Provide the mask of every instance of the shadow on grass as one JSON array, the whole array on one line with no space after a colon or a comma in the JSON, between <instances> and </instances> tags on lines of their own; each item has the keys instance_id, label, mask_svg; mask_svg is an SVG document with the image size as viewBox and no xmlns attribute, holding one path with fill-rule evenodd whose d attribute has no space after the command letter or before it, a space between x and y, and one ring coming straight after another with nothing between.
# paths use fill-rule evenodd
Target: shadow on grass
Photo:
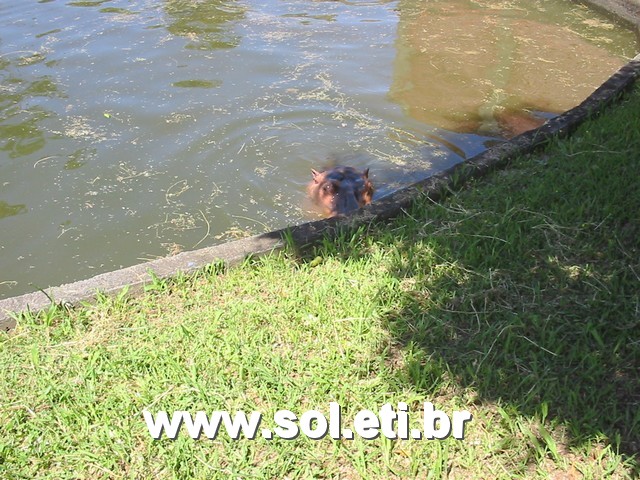
<instances>
[{"instance_id":1,"label":"shadow on grass","mask_svg":"<svg viewBox=\"0 0 640 480\"><path fill-rule=\"evenodd\" d=\"M624 271L624 261L584 259L557 257L542 248L531 247L533 232L522 232L523 237L501 245L501 231L476 229L474 234L457 225L448 241L440 234L429 242L429 255L439 259L440 272L425 262L429 271L418 272L399 258L394 270L401 281L411 280L412 286L405 294L402 308L387 319L387 326L404 347L424 351L408 367L409 379L429 395L435 395L447 379L465 387L471 387L484 399L507 402L522 414L540 416L548 408L551 416L570 421L575 442L591 438L602 432L628 454L639 453L638 432L639 423L638 404L640 396L637 295L630 286L638 283L631 270ZM406 256L413 264L425 254L420 246L404 245ZM544 220L531 226L548 235L553 227ZM488 237L475 243L455 240L454 235L469 238ZM596 257L602 246L581 244L583 248L591 248ZM472 259L465 249L473 249Z\"/></svg>"},{"instance_id":2,"label":"shadow on grass","mask_svg":"<svg viewBox=\"0 0 640 480\"><path fill-rule=\"evenodd\" d=\"M496 172L481 184L470 187L439 205L416 204L394 238L398 253L390 270L406 286L400 308L386 319L387 326L401 345L415 353L406 373L411 382L428 395L435 395L448 382L476 391L479 401L497 401L518 413L568 424L574 445L604 435L625 455L640 455L640 197L636 172L640 170L637 141L623 138L628 126L621 128L621 138L609 138L592 123L584 126L571 139L551 146L547 153L517 161L505 172ZM640 472L636 456L635 471Z\"/></svg>"}]
</instances>

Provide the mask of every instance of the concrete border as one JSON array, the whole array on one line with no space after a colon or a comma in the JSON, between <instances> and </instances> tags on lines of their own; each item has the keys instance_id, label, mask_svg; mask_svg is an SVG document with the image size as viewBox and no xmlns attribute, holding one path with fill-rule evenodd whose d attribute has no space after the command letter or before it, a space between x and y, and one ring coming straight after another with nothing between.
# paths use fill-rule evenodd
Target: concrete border
<instances>
[{"instance_id":1,"label":"concrete border","mask_svg":"<svg viewBox=\"0 0 640 480\"><path fill-rule=\"evenodd\" d=\"M128 286L131 295L143 291L144 285L152 281L150 271L160 278L175 276L179 272L190 273L216 262L224 262L228 267L237 264L249 256L256 256L283 249L285 237L291 238L296 246L303 248L316 242L325 235L332 235L341 228L363 225L397 216L410 206L417 197L424 194L436 201L443 197L447 190L504 165L513 157L533 150L543 145L553 138L566 136L585 120L593 116L615 101L626 90L633 85L640 73L640 53L611 77L578 106L549 121L542 126L489 149L479 155L393 193L347 217L314 221L227 243L156 260L107 273L69 284L49 288L46 293L40 291L0 300L0 330L7 331L15 327L15 312L36 311L48 308L53 303L73 306L95 299L97 291L112 296Z\"/></svg>"},{"instance_id":2,"label":"concrete border","mask_svg":"<svg viewBox=\"0 0 640 480\"><path fill-rule=\"evenodd\" d=\"M615 15L636 27L636 32L640 37L640 0L582 0L596 8Z\"/></svg>"}]
</instances>

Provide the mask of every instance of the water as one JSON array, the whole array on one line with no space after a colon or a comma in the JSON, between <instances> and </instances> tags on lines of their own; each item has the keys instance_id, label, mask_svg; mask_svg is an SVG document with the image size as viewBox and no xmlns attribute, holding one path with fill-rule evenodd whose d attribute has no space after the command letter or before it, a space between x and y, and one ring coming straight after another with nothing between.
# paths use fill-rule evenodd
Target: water
<instances>
[{"instance_id":1,"label":"water","mask_svg":"<svg viewBox=\"0 0 640 480\"><path fill-rule=\"evenodd\" d=\"M554 1L295 1L32 1L0 1L0 298L83 278L150 259L312 219L304 207L304 188L312 169L334 162L369 168L379 196L481 152L491 140L514 133L577 104L637 52L636 35L611 19L574 2Z\"/></svg>"}]
</instances>

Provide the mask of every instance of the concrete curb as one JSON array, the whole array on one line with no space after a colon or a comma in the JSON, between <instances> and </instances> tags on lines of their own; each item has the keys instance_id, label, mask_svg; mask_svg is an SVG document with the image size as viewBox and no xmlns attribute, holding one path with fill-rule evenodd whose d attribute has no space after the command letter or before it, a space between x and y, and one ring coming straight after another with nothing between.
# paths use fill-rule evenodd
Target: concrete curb
<instances>
[{"instance_id":1,"label":"concrete curb","mask_svg":"<svg viewBox=\"0 0 640 480\"><path fill-rule=\"evenodd\" d=\"M635 26L636 30L636 33L640 35L640 0L586 0L586 3L590 4L595 7L602 10L613 14Z\"/></svg>"},{"instance_id":2,"label":"concrete curb","mask_svg":"<svg viewBox=\"0 0 640 480\"><path fill-rule=\"evenodd\" d=\"M15 316L12 312L36 311L48 308L52 301L66 305L73 305L93 300L98 291L111 296L128 287L131 294L142 292L145 285L153 280L150 271L162 279L173 276L178 272L189 273L221 260L228 266L236 265L250 255L256 256L284 248L284 236L289 236L297 247L303 248L314 243L326 235L332 235L341 228L350 228L398 216L420 195L426 195L435 201L439 200L449 189L472 178L482 176L491 170L503 166L510 158L533 150L557 136L566 136L584 121L615 101L623 91L629 88L640 74L640 54L616 73L578 106L551 120L542 126L496 146L464 162L391 194L347 217L315 221L254 236L244 239L156 260L115 271L98 275L89 279L50 288L46 292L36 292L0 300L0 329L7 331L15 327Z\"/></svg>"}]
</instances>

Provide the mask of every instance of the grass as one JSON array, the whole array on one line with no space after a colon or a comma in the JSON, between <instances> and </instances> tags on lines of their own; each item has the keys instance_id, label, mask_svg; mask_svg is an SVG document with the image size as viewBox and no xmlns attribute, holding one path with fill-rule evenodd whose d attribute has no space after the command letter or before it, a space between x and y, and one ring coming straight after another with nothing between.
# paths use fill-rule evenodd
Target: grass
<instances>
[{"instance_id":1,"label":"grass","mask_svg":"<svg viewBox=\"0 0 640 480\"><path fill-rule=\"evenodd\" d=\"M215 265L193 276L155 280L141 297L100 297L96 304L69 310L58 307L20 317L16 331L0 337L0 470L1 478L429 478L633 478L638 475L640 446L640 172L640 88L566 140L553 142L544 151L514 160L506 169L469 184L438 205L421 198L405 216L385 224L376 224L327 240L300 258L292 251L252 260L230 270ZM467 410L473 414L464 440L348 440L272 439L190 438L183 430L176 440L151 440L141 411L257 410L265 414L264 428L278 409L328 411L330 401L341 404L346 424L364 407L377 412L384 403L408 403L412 427L419 428L421 404L429 400L443 411Z\"/></svg>"}]
</instances>

